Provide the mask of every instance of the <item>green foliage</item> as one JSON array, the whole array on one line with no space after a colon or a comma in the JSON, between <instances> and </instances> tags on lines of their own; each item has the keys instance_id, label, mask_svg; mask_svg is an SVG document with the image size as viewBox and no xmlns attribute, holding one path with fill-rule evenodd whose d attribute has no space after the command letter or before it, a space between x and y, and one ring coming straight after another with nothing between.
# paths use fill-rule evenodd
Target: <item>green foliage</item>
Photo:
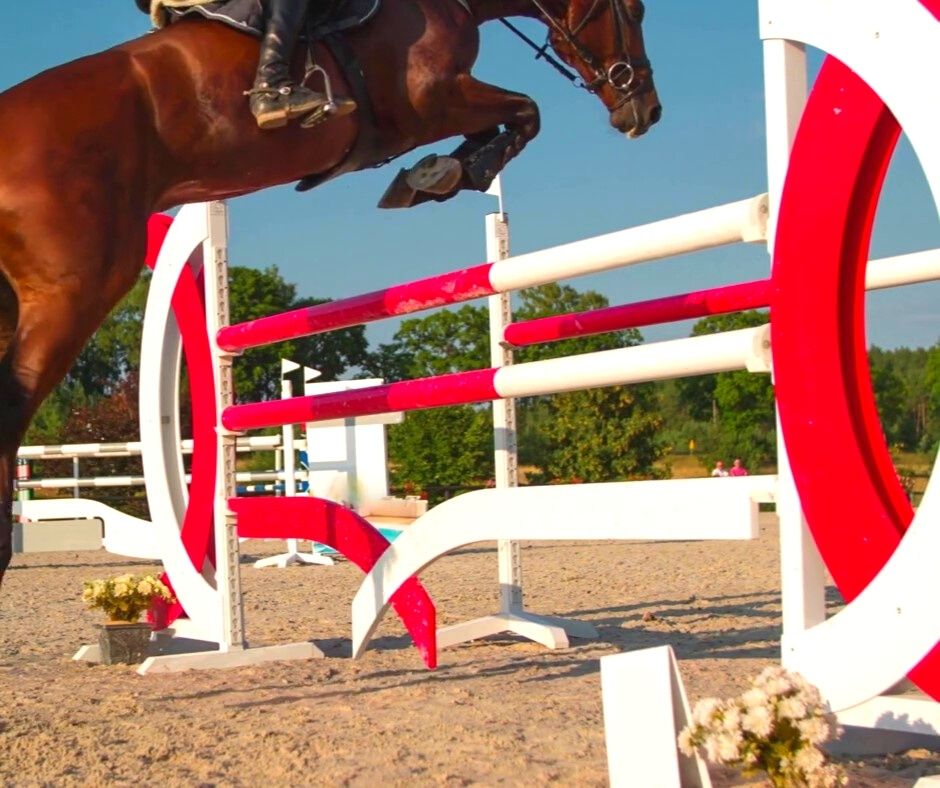
<instances>
[{"instance_id":1,"label":"green foliage","mask_svg":"<svg viewBox=\"0 0 940 788\"><path fill-rule=\"evenodd\" d=\"M625 387L613 387L521 400L519 410L520 434L524 448L530 440L535 445L520 450L521 459L540 468L535 481L580 480L589 482L658 477L663 473L653 465L664 455L665 445L661 438L662 419L658 411L656 388L649 383ZM515 317L519 321L536 319L550 315L601 308L609 304L604 297L593 291L581 293L569 286L550 284L522 291ZM643 341L638 330L623 331L529 347L517 353L518 362L527 362L633 346Z\"/></svg>"},{"instance_id":2,"label":"green foliage","mask_svg":"<svg viewBox=\"0 0 940 788\"><path fill-rule=\"evenodd\" d=\"M753 473L759 466L774 462L776 447L775 417L773 389L769 375L735 371L676 380L677 401L694 421L712 424L711 430L703 428L700 432L710 439L704 444L699 442L699 456L703 465L709 469L718 458L730 465L731 459L740 458ZM759 326L767 323L769 318L767 312L753 310L744 312L707 317L693 325L692 337Z\"/></svg>"},{"instance_id":3,"label":"green foliage","mask_svg":"<svg viewBox=\"0 0 940 788\"><path fill-rule=\"evenodd\" d=\"M897 371L893 354L886 353L879 348L873 346L869 352L869 365L872 384L884 434L889 445L911 446L914 442L914 427L912 415L905 407L907 396L905 384Z\"/></svg>"},{"instance_id":4,"label":"green foliage","mask_svg":"<svg viewBox=\"0 0 940 788\"><path fill-rule=\"evenodd\" d=\"M520 462L539 467L538 480L572 479L601 480L657 476L654 464L664 453L657 435L662 423L656 412L654 387L646 385L523 399L518 403ZM448 409L453 415L438 415L437 411L408 414L404 425L390 430L389 451L395 481L450 484L492 477L491 409L475 407ZM490 366L488 310L484 307L466 306L403 322L392 343L382 345L366 362L365 372L392 380L433 376ZM553 284L523 291L515 319L526 320L553 314L599 308L608 304L597 292L581 293L570 287ZM628 331L528 348L515 354L519 363L634 345L642 340L638 331Z\"/></svg>"},{"instance_id":5,"label":"green foliage","mask_svg":"<svg viewBox=\"0 0 940 788\"><path fill-rule=\"evenodd\" d=\"M133 416L123 408L112 408L111 397L118 395L126 400L129 385L136 391L136 382L131 382L139 367L143 317L150 280L150 272L145 272L129 293L119 304L83 350L66 379L47 399L37 414L26 438L26 443L56 443L86 440L135 440L138 433L135 403ZM343 330L248 351L235 362L235 377L240 399L247 401L280 397L280 358L289 358L320 370L325 380L336 379L350 368L365 363L367 346L363 327ZM284 281L275 267L259 270L233 266L230 270L230 295L232 322L240 322L323 302L315 299L297 299L295 286ZM182 399L187 400L185 378ZM189 421L184 407L184 425Z\"/></svg>"},{"instance_id":6,"label":"green foliage","mask_svg":"<svg viewBox=\"0 0 940 788\"><path fill-rule=\"evenodd\" d=\"M931 417L924 418L924 434L927 439L926 446L922 439L920 449L932 448L940 438L940 342L927 351L924 374L925 401Z\"/></svg>"},{"instance_id":7,"label":"green foliage","mask_svg":"<svg viewBox=\"0 0 940 788\"><path fill-rule=\"evenodd\" d=\"M562 394L554 397L549 410L550 416L541 427L545 449L538 463L541 473L535 480L544 482L553 480L593 482L647 478L660 478L664 473L653 465L663 456L663 445L659 437L663 421L654 408L651 388L646 386L620 386Z\"/></svg>"},{"instance_id":8,"label":"green foliage","mask_svg":"<svg viewBox=\"0 0 940 788\"><path fill-rule=\"evenodd\" d=\"M389 427L388 444L390 459L390 475L393 486L414 486L418 491L441 485L471 486L484 483L493 477L492 418L490 409L485 407L458 406L454 407L408 412L402 424Z\"/></svg>"},{"instance_id":9,"label":"green foliage","mask_svg":"<svg viewBox=\"0 0 940 788\"><path fill-rule=\"evenodd\" d=\"M776 454L776 442L774 396L769 376L742 371L719 374L715 392L720 428L716 447L708 458L709 468L716 459L723 459L727 462L736 458L742 459L744 466L754 471L761 466L774 462Z\"/></svg>"},{"instance_id":10,"label":"green foliage","mask_svg":"<svg viewBox=\"0 0 940 788\"><path fill-rule=\"evenodd\" d=\"M111 393L133 371L139 368L143 319L151 273L145 272L129 292L115 308L105 322L93 336L71 369L65 381L66 390L80 390L88 397L94 399Z\"/></svg>"},{"instance_id":11,"label":"green foliage","mask_svg":"<svg viewBox=\"0 0 940 788\"><path fill-rule=\"evenodd\" d=\"M278 398L280 394L280 358L287 358L321 371L323 380L335 380L349 368L364 363L367 356L367 344L363 327L360 326L249 350L234 365L236 388L242 401L256 401ZM231 321L237 323L325 302L329 299L297 299L295 285L286 282L275 267L260 270L232 266L230 273Z\"/></svg>"},{"instance_id":12,"label":"green foliage","mask_svg":"<svg viewBox=\"0 0 940 788\"><path fill-rule=\"evenodd\" d=\"M56 444L62 442L67 434L66 425L73 412L88 405L89 399L80 385L74 382L66 381L51 393L41 406L31 422L23 442L26 445Z\"/></svg>"},{"instance_id":13,"label":"green foliage","mask_svg":"<svg viewBox=\"0 0 940 788\"><path fill-rule=\"evenodd\" d=\"M442 375L454 372L490 367L489 330L488 308L466 305L456 310L443 310L426 317L403 320L391 343L380 345L378 351L368 356L364 368L370 375L391 380L400 380Z\"/></svg>"}]
</instances>

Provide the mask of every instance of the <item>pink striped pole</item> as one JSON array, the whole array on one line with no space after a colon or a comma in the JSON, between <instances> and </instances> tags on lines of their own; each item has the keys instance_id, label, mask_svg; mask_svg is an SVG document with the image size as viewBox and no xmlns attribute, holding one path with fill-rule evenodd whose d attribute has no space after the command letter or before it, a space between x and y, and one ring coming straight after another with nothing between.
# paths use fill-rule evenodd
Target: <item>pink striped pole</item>
<instances>
[{"instance_id":1,"label":"pink striped pole","mask_svg":"<svg viewBox=\"0 0 940 788\"><path fill-rule=\"evenodd\" d=\"M504 340L515 348L625 329L765 307L770 302L770 280L757 280L734 285L697 291L673 296L583 312L548 317L509 325L504 332Z\"/></svg>"},{"instance_id":2,"label":"pink striped pole","mask_svg":"<svg viewBox=\"0 0 940 788\"><path fill-rule=\"evenodd\" d=\"M218 347L229 352L237 352L250 348L358 325L386 318L489 296L496 292L490 282L491 262L485 264L399 285L370 293L299 309L222 328L218 334Z\"/></svg>"},{"instance_id":3,"label":"pink striped pole","mask_svg":"<svg viewBox=\"0 0 940 788\"><path fill-rule=\"evenodd\" d=\"M374 321L556 281L729 244L766 239L767 196L761 196L502 260L459 270L358 296L222 328L217 337L219 348L232 352Z\"/></svg>"},{"instance_id":4,"label":"pink striped pole","mask_svg":"<svg viewBox=\"0 0 940 788\"><path fill-rule=\"evenodd\" d=\"M487 401L501 398L494 385L497 369L483 369L399 382L370 387L302 397L237 405L226 409L222 415L222 424L226 429L237 432L287 424L361 416Z\"/></svg>"},{"instance_id":5,"label":"pink striped pole","mask_svg":"<svg viewBox=\"0 0 940 788\"><path fill-rule=\"evenodd\" d=\"M512 397L533 396L748 368L766 368L769 342L762 327L596 352L507 366L392 383L361 389L232 406L223 411L221 420L224 428L235 432L298 423L481 402Z\"/></svg>"}]
</instances>

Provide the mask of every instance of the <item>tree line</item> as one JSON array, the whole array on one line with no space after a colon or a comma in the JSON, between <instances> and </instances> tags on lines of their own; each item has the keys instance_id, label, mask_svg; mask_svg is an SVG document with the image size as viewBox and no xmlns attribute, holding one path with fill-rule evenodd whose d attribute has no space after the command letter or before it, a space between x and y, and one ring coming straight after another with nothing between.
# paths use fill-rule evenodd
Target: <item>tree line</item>
<instances>
[{"instance_id":1,"label":"tree line","mask_svg":"<svg viewBox=\"0 0 940 788\"><path fill-rule=\"evenodd\" d=\"M776 436L771 377L742 371L517 400L519 457L529 483L589 482L658 478L670 475L669 457L694 451L704 469L719 459L741 458L752 470L773 470ZM391 341L370 349L361 326L245 352L235 363L236 385L242 401L272 399L280 395L279 358L286 357L322 371L322 380L372 376L396 381L483 368L490 364L488 307L467 305L403 321ZM45 402L27 436L27 444L136 440L138 435L137 403L140 338L149 277L143 277L91 340L61 386ZM402 490L419 491L485 486L494 478L491 408L486 404L410 412L387 432L392 484ZM897 450L931 452L940 440L940 343L930 348L871 349L869 356L873 386L888 445ZM232 266L230 299L233 323L324 302L297 296L295 285L286 282L275 267L261 270ZM513 318L520 321L608 306L602 294L552 283L518 293ZM519 349L514 355L517 363L634 346L644 341L640 331L635 329ZM769 320L765 311L751 311L699 320L692 336L761 325ZM127 460L97 460L95 473L127 473Z\"/></svg>"}]
</instances>

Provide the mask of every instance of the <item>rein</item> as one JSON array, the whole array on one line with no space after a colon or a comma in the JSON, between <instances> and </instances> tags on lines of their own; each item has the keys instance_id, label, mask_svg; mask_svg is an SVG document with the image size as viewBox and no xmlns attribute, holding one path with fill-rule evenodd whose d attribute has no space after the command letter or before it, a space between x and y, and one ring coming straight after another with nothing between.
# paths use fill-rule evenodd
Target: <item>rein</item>
<instances>
[{"instance_id":1,"label":"rein","mask_svg":"<svg viewBox=\"0 0 940 788\"><path fill-rule=\"evenodd\" d=\"M626 11L619 0L608 0L621 49L618 60L606 69L596 56L581 43L578 36L588 22L595 14L602 0L595 0L589 10L574 28L570 29L550 13L541 0L530 0L550 27L570 46L581 60L594 74L594 79L587 82L546 51L550 45L551 31L547 34L545 44L540 46L505 18L499 18L500 22L536 52L536 60L542 59L577 87L595 94L600 87L606 84L622 95L615 108L629 100L637 93L636 78L636 68L649 68L650 64L647 58L632 60L626 44L626 30L630 24Z\"/></svg>"}]
</instances>

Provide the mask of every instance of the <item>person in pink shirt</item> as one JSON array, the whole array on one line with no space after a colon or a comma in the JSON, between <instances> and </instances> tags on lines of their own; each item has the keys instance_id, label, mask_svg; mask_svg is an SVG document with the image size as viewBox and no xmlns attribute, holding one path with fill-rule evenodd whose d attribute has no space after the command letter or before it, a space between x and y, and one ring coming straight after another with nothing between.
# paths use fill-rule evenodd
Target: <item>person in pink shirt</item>
<instances>
[{"instance_id":1,"label":"person in pink shirt","mask_svg":"<svg viewBox=\"0 0 940 788\"><path fill-rule=\"evenodd\" d=\"M730 477L734 477L747 476L748 472L745 467L744 467L740 458L736 458L733 462L733 465L729 472Z\"/></svg>"}]
</instances>

